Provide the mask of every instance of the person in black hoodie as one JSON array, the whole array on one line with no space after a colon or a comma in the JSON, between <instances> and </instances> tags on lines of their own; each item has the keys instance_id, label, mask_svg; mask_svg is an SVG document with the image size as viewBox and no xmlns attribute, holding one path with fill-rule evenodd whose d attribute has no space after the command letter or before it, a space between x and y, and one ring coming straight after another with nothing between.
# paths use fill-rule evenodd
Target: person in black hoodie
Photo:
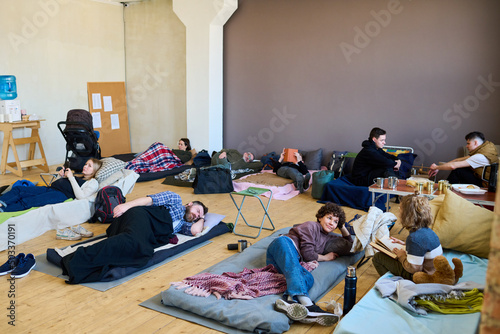
<instances>
[{"instance_id":1,"label":"person in black hoodie","mask_svg":"<svg viewBox=\"0 0 500 334\"><path fill-rule=\"evenodd\" d=\"M370 186L375 178L382 177L396 176L395 170L399 169L401 162L397 157L387 153L383 149L386 139L386 131L376 127L371 130L368 140L363 141L362 146L363 147L356 157L353 166L350 178L353 183L358 186Z\"/></svg>"}]
</instances>

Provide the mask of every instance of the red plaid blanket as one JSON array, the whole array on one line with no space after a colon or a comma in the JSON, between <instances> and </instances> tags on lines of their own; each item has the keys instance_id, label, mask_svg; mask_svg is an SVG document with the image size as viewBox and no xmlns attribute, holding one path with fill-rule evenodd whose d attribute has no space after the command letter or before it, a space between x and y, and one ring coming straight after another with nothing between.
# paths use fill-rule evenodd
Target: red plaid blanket
<instances>
[{"instance_id":1,"label":"red plaid blanket","mask_svg":"<svg viewBox=\"0 0 500 334\"><path fill-rule=\"evenodd\" d=\"M168 170L183 165L180 159L175 155L171 149L159 142L154 142L148 149L132 160L124 167L127 169L132 170L137 173L150 173Z\"/></svg>"},{"instance_id":2,"label":"red plaid blanket","mask_svg":"<svg viewBox=\"0 0 500 334\"><path fill-rule=\"evenodd\" d=\"M250 269L244 268L243 272L237 273L228 272L220 275L209 273L203 273L188 277L180 282L170 283L178 289L187 288L184 292L191 295L198 296L207 297L211 294L215 295L217 299L223 298L228 299L251 299L262 296L273 294L280 294L286 291L286 281L284 275L278 273L274 266L270 264L265 267L256 269ZM317 262L316 265L309 263L301 263L307 270L311 271L317 267Z\"/></svg>"}]
</instances>

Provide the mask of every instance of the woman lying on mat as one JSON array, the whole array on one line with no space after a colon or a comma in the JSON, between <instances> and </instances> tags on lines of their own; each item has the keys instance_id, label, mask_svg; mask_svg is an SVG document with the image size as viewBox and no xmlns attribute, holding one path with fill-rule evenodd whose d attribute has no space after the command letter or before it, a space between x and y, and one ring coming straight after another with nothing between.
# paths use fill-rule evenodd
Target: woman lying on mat
<instances>
[{"instance_id":1,"label":"woman lying on mat","mask_svg":"<svg viewBox=\"0 0 500 334\"><path fill-rule=\"evenodd\" d=\"M313 303L308 294L314 282L313 276L303 265L312 269L318 266L318 261L332 261L343 255L349 255L353 241L351 236L345 227L345 213L341 207L333 203L326 203L316 214L317 222L309 221L293 227L287 235L283 235L275 239L268 247L266 260L267 264L273 264L276 269L286 277L287 289L284 294L284 298L276 301L275 308L279 311L285 312L290 319L308 323L315 322L325 326L330 326L338 322L338 316L332 313L324 311L318 306ZM335 252L324 252L328 244L334 244ZM332 233L337 227L341 230L342 237Z\"/></svg>"},{"instance_id":2,"label":"woman lying on mat","mask_svg":"<svg viewBox=\"0 0 500 334\"><path fill-rule=\"evenodd\" d=\"M12 212L26 210L35 207L40 207L45 205L61 203L70 198L75 199L85 199L96 194L99 186L98 182L94 177L103 163L99 160L91 157L86 163L83 168L83 178L75 177L69 168L59 170L58 179L53 182L50 186L35 186L27 187L21 186L12 188L12 190L0 196L0 212ZM82 235L86 237L92 236L92 232L86 231L81 225L73 228L81 232L75 232L68 229L64 230L58 230L56 239L74 240L81 239Z\"/></svg>"}]
</instances>

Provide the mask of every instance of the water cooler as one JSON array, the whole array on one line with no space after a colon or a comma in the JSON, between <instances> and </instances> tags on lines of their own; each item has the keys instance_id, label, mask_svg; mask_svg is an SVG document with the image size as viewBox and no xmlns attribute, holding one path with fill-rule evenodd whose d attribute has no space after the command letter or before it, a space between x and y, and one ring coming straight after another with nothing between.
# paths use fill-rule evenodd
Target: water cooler
<instances>
[{"instance_id":1,"label":"water cooler","mask_svg":"<svg viewBox=\"0 0 500 334\"><path fill-rule=\"evenodd\" d=\"M0 121L9 122L21 121L21 112L20 101L16 99L17 97L17 89L16 80L15 76L11 75L0 75Z\"/></svg>"}]
</instances>

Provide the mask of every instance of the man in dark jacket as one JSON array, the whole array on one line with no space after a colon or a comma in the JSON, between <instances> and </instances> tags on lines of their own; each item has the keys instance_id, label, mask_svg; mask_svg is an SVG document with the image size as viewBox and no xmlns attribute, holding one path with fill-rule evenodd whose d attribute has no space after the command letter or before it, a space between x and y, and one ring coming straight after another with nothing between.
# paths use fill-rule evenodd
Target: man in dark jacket
<instances>
[{"instance_id":1,"label":"man in dark jacket","mask_svg":"<svg viewBox=\"0 0 500 334\"><path fill-rule=\"evenodd\" d=\"M368 140L363 141L362 145L363 149L358 154L355 159L352 170L351 181L358 186L370 186L375 178L382 177L396 176L395 170L398 170L402 162L394 156L385 152L383 149L386 139L386 131L379 128L373 128L370 133Z\"/></svg>"}]
</instances>

